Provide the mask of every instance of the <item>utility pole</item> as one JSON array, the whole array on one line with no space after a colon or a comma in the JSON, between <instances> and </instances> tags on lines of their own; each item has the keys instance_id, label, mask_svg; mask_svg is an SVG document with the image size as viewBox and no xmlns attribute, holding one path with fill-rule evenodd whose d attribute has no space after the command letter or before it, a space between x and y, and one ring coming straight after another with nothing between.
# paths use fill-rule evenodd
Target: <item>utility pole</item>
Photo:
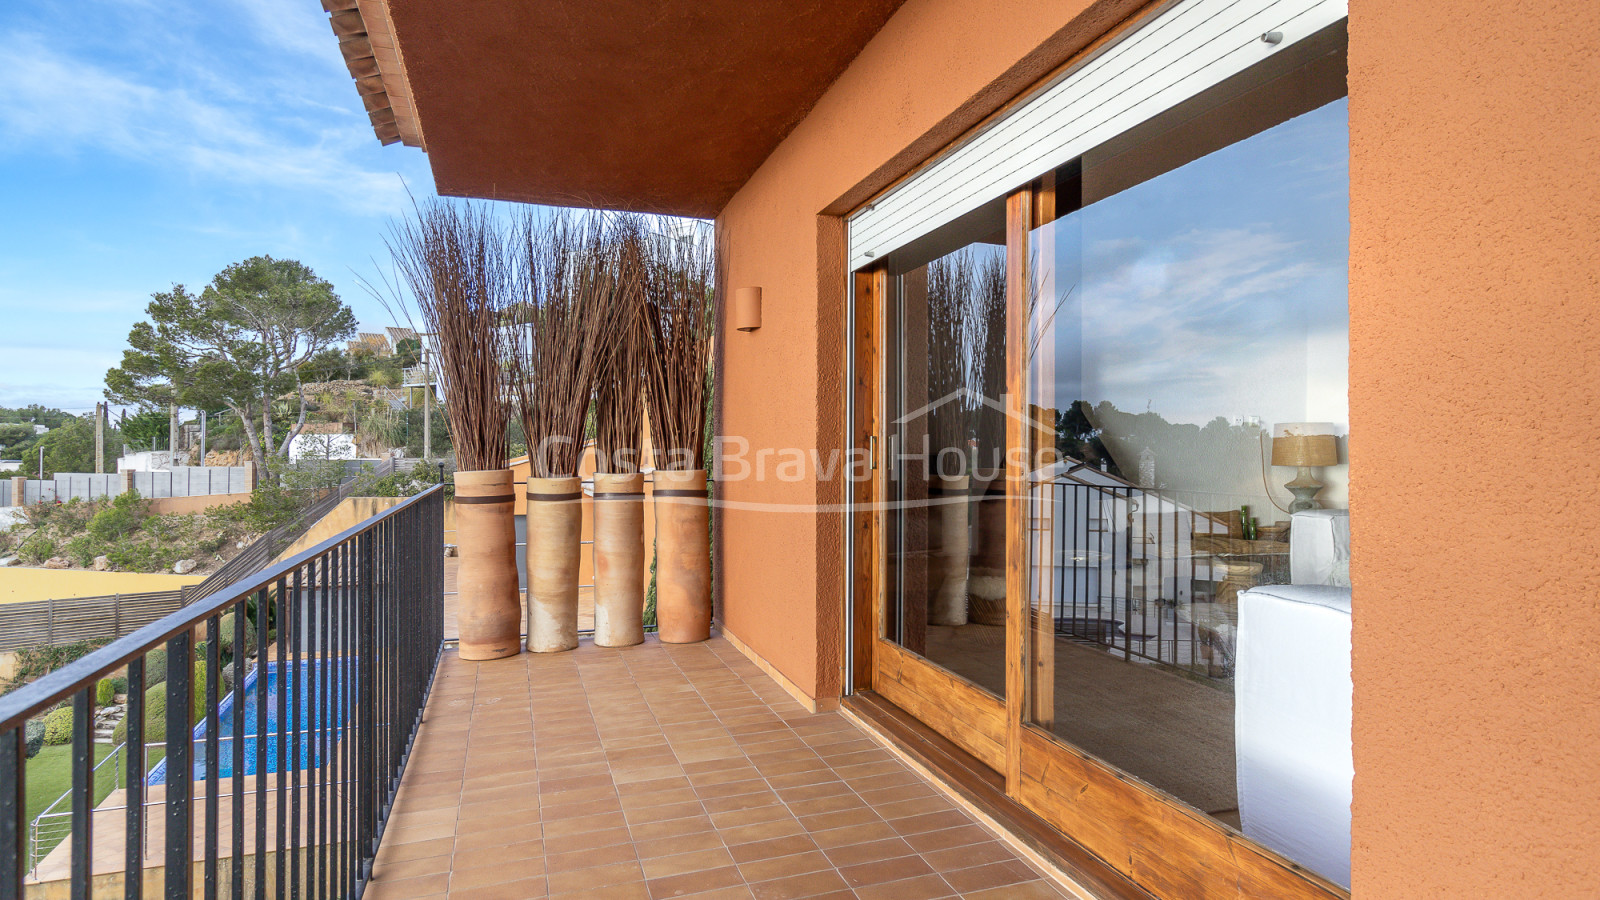
<instances>
[{"instance_id":1,"label":"utility pole","mask_svg":"<svg viewBox=\"0 0 1600 900\"><path fill-rule=\"evenodd\" d=\"M95 410L95 438L94 442L95 450L95 474L104 474L104 428L106 416L105 403L97 403Z\"/></svg>"},{"instance_id":2,"label":"utility pole","mask_svg":"<svg viewBox=\"0 0 1600 900\"><path fill-rule=\"evenodd\" d=\"M431 369L426 356L424 356L424 396L423 411L424 415L423 424L423 458L428 459L432 457L431 448L431 408L432 388Z\"/></svg>"},{"instance_id":3,"label":"utility pole","mask_svg":"<svg viewBox=\"0 0 1600 900\"><path fill-rule=\"evenodd\" d=\"M200 464L204 467L207 454L207 439L208 435L207 426L207 413L204 409L200 409Z\"/></svg>"},{"instance_id":4,"label":"utility pole","mask_svg":"<svg viewBox=\"0 0 1600 900\"><path fill-rule=\"evenodd\" d=\"M176 455L178 436L178 416L176 404L172 402L169 406L169 451L172 455L172 465L176 465L177 460Z\"/></svg>"},{"instance_id":5,"label":"utility pole","mask_svg":"<svg viewBox=\"0 0 1600 900\"><path fill-rule=\"evenodd\" d=\"M44 463L45 449L41 444L39 451L38 475L40 480L44 480Z\"/></svg>"}]
</instances>

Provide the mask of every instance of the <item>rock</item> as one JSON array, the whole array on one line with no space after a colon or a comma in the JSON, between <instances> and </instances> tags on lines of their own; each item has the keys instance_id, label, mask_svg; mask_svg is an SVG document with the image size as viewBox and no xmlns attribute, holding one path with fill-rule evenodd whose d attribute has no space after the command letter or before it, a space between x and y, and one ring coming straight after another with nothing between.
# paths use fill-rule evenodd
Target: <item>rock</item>
<instances>
[{"instance_id":1,"label":"rock","mask_svg":"<svg viewBox=\"0 0 1600 900\"><path fill-rule=\"evenodd\" d=\"M198 565L197 561L190 559L183 559L174 564L173 571L177 574L187 574L193 571Z\"/></svg>"},{"instance_id":2,"label":"rock","mask_svg":"<svg viewBox=\"0 0 1600 900\"><path fill-rule=\"evenodd\" d=\"M49 569L66 569L71 568L72 562L68 559L60 556L47 559L44 564L44 568Z\"/></svg>"},{"instance_id":3,"label":"rock","mask_svg":"<svg viewBox=\"0 0 1600 900\"><path fill-rule=\"evenodd\" d=\"M444 557L457 557L459 553L457 545L451 544L444 544Z\"/></svg>"},{"instance_id":4,"label":"rock","mask_svg":"<svg viewBox=\"0 0 1600 900\"><path fill-rule=\"evenodd\" d=\"M102 555L94 558L92 566L92 569L96 571L110 571L111 565L108 556Z\"/></svg>"},{"instance_id":5,"label":"rock","mask_svg":"<svg viewBox=\"0 0 1600 900\"><path fill-rule=\"evenodd\" d=\"M246 541L237 541L236 544L236 549L243 550L246 546Z\"/></svg>"},{"instance_id":6,"label":"rock","mask_svg":"<svg viewBox=\"0 0 1600 900\"><path fill-rule=\"evenodd\" d=\"M9 556L7 557L0 557L0 567L6 567L21 566L21 560L15 556Z\"/></svg>"}]
</instances>

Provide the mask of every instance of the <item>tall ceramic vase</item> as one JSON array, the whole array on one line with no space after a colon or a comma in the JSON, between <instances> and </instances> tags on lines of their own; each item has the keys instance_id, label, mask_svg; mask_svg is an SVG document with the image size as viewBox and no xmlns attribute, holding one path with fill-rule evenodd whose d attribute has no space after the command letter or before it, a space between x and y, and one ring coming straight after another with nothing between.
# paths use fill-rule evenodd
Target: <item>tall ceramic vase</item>
<instances>
[{"instance_id":1,"label":"tall ceramic vase","mask_svg":"<svg viewBox=\"0 0 1600 900\"><path fill-rule=\"evenodd\" d=\"M657 620L660 640L672 643L689 643L709 639L712 613L710 592L709 511L707 500L705 470L670 471L657 469L654 474L653 502L656 518L657 563L656 574Z\"/></svg>"},{"instance_id":2,"label":"tall ceramic vase","mask_svg":"<svg viewBox=\"0 0 1600 900\"><path fill-rule=\"evenodd\" d=\"M528 619L528 649L532 652L556 652L578 647L578 591L581 550L582 492L580 479L575 477L549 478L530 477L527 484L527 565L529 588Z\"/></svg>"},{"instance_id":3,"label":"tall ceramic vase","mask_svg":"<svg viewBox=\"0 0 1600 900\"><path fill-rule=\"evenodd\" d=\"M513 655L520 651L520 602L515 552L514 499L512 472L508 469L455 472L455 505L459 566L457 572L457 615L460 659L469 660L491 660Z\"/></svg>"},{"instance_id":4,"label":"tall ceramic vase","mask_svg":"<svg viewBox=\"0 0 1600 900\"><path fill-rule=\"evenodd\" d=\"M643 627L645 556L643 536L644 510L643 474L605 474L597 473L595 477L593 526L595 571L595 645L607 647L621 647L641 643L644 639Z\"/></svg>"},{"instance_id":5,"label":"tall ceramic vase","mask_svg":"<svg viewBox=\"0 0 1600 900\"><path fill-rule=\"evenodd\" d=\"M941 540L936 559L940 577L936 591L930 602L929 624L946 626L965 625L968 621L968 583L970 548L969 525L970 477L966 475L954 476L939 475L934 484L933 496L937 501L935 518Z\"/></svg>"}]
</instances>

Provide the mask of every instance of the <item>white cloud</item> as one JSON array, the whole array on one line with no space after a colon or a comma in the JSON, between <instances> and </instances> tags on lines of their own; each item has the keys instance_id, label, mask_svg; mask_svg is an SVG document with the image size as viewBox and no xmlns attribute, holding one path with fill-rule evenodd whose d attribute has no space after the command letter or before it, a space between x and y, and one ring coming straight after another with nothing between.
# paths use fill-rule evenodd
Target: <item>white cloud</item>
<instances>
[{"instance_id":1,"label":"white cloud","mask_svg":"<svg viewBox=\"0 0 1600 900\"><path fill-rule=\"evenodd\" d=\"M59 53L36 35L16 33L0 36L0 150L38 144L57 153L88 147L163 167L179 166L194 174L220 182L324 193L358 214L389 214L406 208L405 190L394 173L369 170L350 158L363 144L375 141L366 122L346 114L320 130L303 123L273 121L274 110L221 104L185 87L164 85Z\"/></svg>"}]
</instances>

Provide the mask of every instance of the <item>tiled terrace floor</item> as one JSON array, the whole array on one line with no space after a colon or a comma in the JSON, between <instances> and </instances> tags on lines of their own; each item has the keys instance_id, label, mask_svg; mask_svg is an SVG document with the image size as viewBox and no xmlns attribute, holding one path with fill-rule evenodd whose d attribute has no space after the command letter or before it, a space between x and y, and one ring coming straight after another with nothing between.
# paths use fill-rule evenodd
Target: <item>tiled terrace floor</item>
<instances>
[{"instance_id":1,"label":"tiled terrace floor","mask_svg":"<svg viewBox=\"0 0 1600 900\"><path fill-rule=\"evenodd\" d=\"M837 713L810 714L723 639L696 645L647 644L622 650L599 649L587 641L574 652L468 664L447 652L377 862L367 898L700 898L1059 898L1065 896L948 799Z\"/></svg>"}]
</instances>

